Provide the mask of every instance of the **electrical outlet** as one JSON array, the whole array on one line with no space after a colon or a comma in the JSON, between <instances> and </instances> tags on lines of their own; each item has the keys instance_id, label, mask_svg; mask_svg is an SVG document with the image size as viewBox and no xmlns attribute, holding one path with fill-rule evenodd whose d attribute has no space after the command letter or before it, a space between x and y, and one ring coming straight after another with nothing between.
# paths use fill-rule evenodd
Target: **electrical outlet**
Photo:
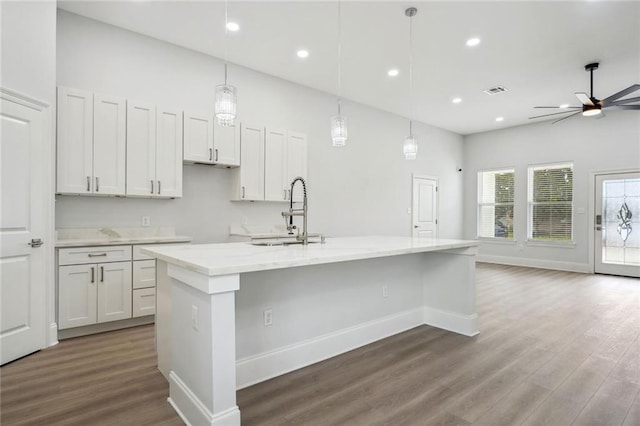
<instances>
[{"instance_id":1,"label":"electrical outlet","mask_svg":"<svg viewBox=\"0 0 640 426\"><path fill-rule=\"evenodd\" d=\"M382 294L383 298L387 298L388 296L388 287L387 285L383 285L382 288Z\"/></svg>"},{"instance_id":2,"label":"electrical outlet","mask_svg":"<svg viewBox=\"0 0 640 426\"><path fill-rule=\"evenodd\" d=\"M141 225L144 227L148 227L151 225L150 216L142 216L141 219Z\"/></svg>"},{"instance_id":3,"label":"electrical outlet","mask_svg":"<svg viewBox=\"0 0 640 426\"><path fill-rule=\"evenodd\" d=\"M264 326L271 326L273 323L273 316L272 309L270 308L263 311L263 316Z\"/></svg>"},{"instance_id":4,"label":"electrical outlet","mask_svg":"<svg viewBox=\"0 0 640 426\"><path fill-rule=\"evenodd\" d=\"M192 323L192 328L196 331L200 330L199 329L199 322L198 307L194 305L192 305L192 319L191 317Z\"/></svg>"}]
</instances>

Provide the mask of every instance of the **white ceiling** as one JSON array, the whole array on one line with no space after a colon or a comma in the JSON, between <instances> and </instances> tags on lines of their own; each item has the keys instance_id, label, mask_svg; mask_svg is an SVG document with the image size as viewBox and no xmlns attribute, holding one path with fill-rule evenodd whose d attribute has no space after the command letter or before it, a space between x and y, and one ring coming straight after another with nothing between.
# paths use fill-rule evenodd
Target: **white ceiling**
<instances>
[{"instance_id":1,"label":"white ceiling","mask_svg":"<svg viewBox=\"0 0 640 426\"><path fill-rule=\"evenodd\" d=\"M589 62L600 61L600 69L595 72L594 96L601 99L640 81L640 1L473 1L469 2L449 1L354 1L342 0L342 90L344 98L388 111L462 134L468 134L529 123L528 117L539 114L536 105L578 104L573 92L589 92L589 76L582 67ZM297 1L280 2L229 0L229 19L241 25L240 31L229 35L229 61L240 65L330 93L337 93L337 2ZM58 1L62 9L221 58L224 54L224 1ZM414 79L413 108L410 108L408 77L409 47L409 19L403 13L408 6L418 7L418 14L413 19L414 59ZM484 95L483 90L497 85L505 86L509 92L493 96ZM295 52L302 47L308 49L311 55L305 61L296 57ZM481 44L471 49L464 43L472 36L481 38ZM385 74L390 67L398 67L401 75L392 79ZM609 114L639 114L635 111L614 111ZM455 105L450 100L461 96L462 103ZM504 117L502 124L494 121L499 115ZM590 119L579 116L571 119Z\"/></svg>"}]
</instances>

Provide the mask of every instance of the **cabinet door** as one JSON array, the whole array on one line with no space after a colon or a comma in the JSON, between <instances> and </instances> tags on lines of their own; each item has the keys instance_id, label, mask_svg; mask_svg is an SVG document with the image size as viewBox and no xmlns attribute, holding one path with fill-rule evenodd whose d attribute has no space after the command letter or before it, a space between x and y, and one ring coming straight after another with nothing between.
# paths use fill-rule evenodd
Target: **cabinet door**
<instances>
[{"instance_id":1,"label":"cabinet door","mask_svg":"<svg viewBox=\"0 0 640 426\"><path fill-rule=\"evenodd\" d=\"M155 177L156 151L156 110L155 105L139 102L127 101L127 170L126 195L151 196L157 194L157 183Z\"/></svg>"},{"instance_id":2,"label":"cabinet door","mask_svg":"<svg viewBox=\"0 0 640 426\"><path fill-rule=\"evenodd\" d=\"M182 142L183 127L182 118L182 112L178 110L166 109L158 108L157 115L156 164L155 170L157 183L156 194L161 197L182 197L182 192L183 143Z\"/></svg>"},{"instance_id":3,"label":"cabinet door","mask_svg":"<svg viewBox=\"0 0 640 426\"><path fill-rule=\"evenodd\" d=\"M132 304L133 304L132 311L132 316L133 318L155 314L156 308L156 288L145 288L141 289L133 289Z\"/></svg>"},{"instance_id":4,"label":"cabinet door","mask_svg":"<svg viewBox=\"0 0 640 426\"><path fill-rule=\"evenodd\" d=\"M184 115L184 161L201 163L212 164L214 156L213 147L214 130L213 125L213 114L208 115L185 112Z\"/></svg>"},{"instance_id":5,"label":"cabinet door","mask_svg":"<svg viewBox=\"0 0 640 426\"><path fill-rule=\"evenodd\" d=\"M63 193L84 194L93 192L93 94L90 92L62 87L58 87L57 110L57 193Z\"/></svg>"},{"instance_id":6,"label":"cabinet door","mask_svg":"<svg viewBox=\"0 0 640 426\"><path fill-rule=\"evenodd\" d=\"M213 160L215 164L230 166L240 166L240 137L239 126L235 124L227 126L222 126L217 123L217 120L214 120L214 127Z\"/></svg>"},{"instance_id":7,"label":"cabinet door","mask_svg":"<svg viewBox=\"0 0 640 426\"><path fill-rule=\"evenodd\" d=\"M289 183L298 176L307 179L307 138L305 134L289 131L287 134L287 180ZM303 195L301 190L302 186L300 185L296 185L296 194L293 194L295 200L302 200Z\"/></svg>"},{"instance_id":8,"label":"cabinet door","mask_svg":"<svg viewBox=\"0 0 640 426\"><path fill-rule=\"evenodd\" d=\"M132 269L131 262L124 262L106 263L97 265L97 319L98 323L131 318L132 312Z\"/></svg>"},{"instance_id":9,"label":"cabinet door","mask_svg":"<svg viewBox=\"0 0 640 426\"><path fill-rule=\"evenodd\" d=\"M241 129L241 156L240 179L240 190L239 199L244 200L264 200L264 132L263 127L242 124Z\"/></svg>"},{"instance_id":10,"label":"cabinet door","mask_svg":"<svg viewBox=\"0 0 640 426\"><path fill-rule=\"evenodd\" d=\"M59 275L58 284L58 328L61 329L95 324L97 320L97 306L96 302L97 294L97 268L95 264L81 265L63 266L58 268Z\"/></svg>"},{"instance_id":11,"label":"cabinet door","mask_svg":"<svg viewBox=\"0 0 640 426\"><path fill-rule=\"evenodd\" d=\"M264 170L265 182L265 200L272 201L286 201L288 198L288 190L290 182L287 175L287 134L285 130L269 128L265 129L265 166Z\"/></svg>"},{"instance_id":12,"label":"cabinet door","mask_svg":"<svg viewBox=\"0 0 640 426\"><path fill-rule=\"evenodd\" d=\"M126 189L125 185L126 169L126 101L122 98L95 94L93 110L93 183L94 193L108 195L124 195Z\"/></svg>"}]
</instances>

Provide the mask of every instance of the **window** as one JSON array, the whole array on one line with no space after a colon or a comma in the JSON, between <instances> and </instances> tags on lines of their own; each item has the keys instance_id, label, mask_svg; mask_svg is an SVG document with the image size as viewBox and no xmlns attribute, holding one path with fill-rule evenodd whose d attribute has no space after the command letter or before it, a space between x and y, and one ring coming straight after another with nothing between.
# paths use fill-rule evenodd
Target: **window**
<instances>
[{"instance_id":1,"label":"window","mask_svg":"<svg viewBox=\"0 0 640 426\"><path fill-rule=\"evenodd\" d=\"M528 236L529 240L552 241L572 241L573 190L573 167L571 163L562 164L535 166L529 167L528 190L529 207L528 212Z\"/></svg>"},{"instance_id":2,"label":"window","mask_svg":"<svg viewBox=\"0 0 640 426\"><path fill-rule=\"evenodd\" d=\"M478 173L478 237L501 238L513 238L514 182L516 172L512 169L488 171Z\"/></svg>"}]
</instances>

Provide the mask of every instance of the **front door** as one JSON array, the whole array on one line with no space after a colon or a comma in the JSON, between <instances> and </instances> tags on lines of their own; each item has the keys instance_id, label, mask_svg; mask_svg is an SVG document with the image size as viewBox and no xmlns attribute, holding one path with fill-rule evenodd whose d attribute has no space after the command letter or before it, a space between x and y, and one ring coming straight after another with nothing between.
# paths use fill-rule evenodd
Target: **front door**
<instances>
[{"instance_id":1,"label":"front door","mask_svg":"<svg viewBox=\"0 0 640 426\"><path fill-rule=\"evenodd\" d=\"M636 277L640 277L640 171L630 173L608 174L596 175L595 190L595 273L601 273Z\"/></svg>"},{"instance_id":2,"label":"front door","mask_svg":"<svg viewBox=\"0 0 640 426\"><path fill-rule=\"evenodd\" d=\"M429 177L417 176L413 176L412 228L412 233L413 237L419 237L438 238L438 221L437 217L438 207L438 201L437 192L438 184L437 179Z\"/></svg>"},{"instance_id":3,"label":"front door","mask_svg":"<svg viewBox=\"0 0 640 426\"><path fill-rule=\"evenodd\" d=\"M46 292L45 275L45 249L39 245L39 239L43 238L45 229L43 181L43 146L46 140L45 135L49 130L44 127L46 109L2 92L0 108L1 141L0 158L0 365L40 349L46 345L45 326L45 296Z\"/></svg>"}]
</instances>

